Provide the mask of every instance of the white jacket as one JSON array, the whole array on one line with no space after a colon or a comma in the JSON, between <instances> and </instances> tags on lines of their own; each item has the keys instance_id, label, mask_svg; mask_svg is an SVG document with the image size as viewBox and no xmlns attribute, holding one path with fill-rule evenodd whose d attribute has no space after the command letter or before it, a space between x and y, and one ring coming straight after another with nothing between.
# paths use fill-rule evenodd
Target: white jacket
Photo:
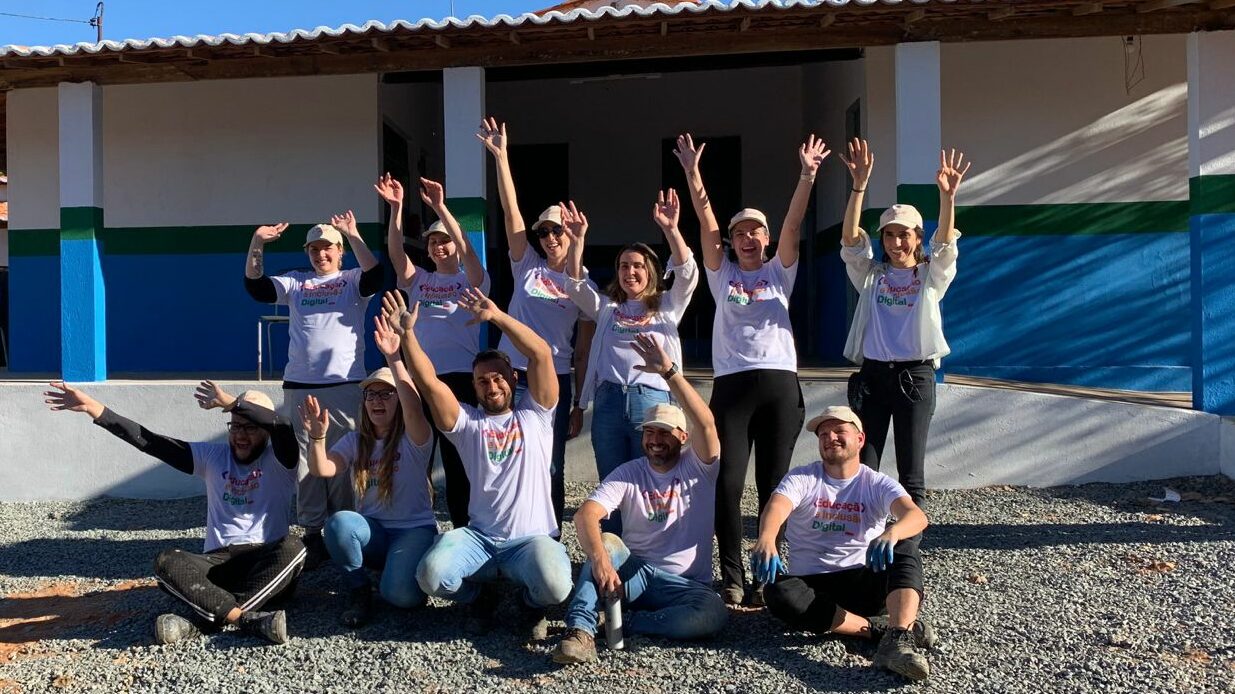
<instances>
[{"instance_id":1,"label":"white jacket","mask_svg":"<svg viewBox=\"0 0 1235 694\"><path fill-rule=\"evenodd\" d=\"M926 263L926 281L918 300L915 331L918 343L918 354L906 357L906 361L931 360L937 369L941 359L951 352L943 333L940 303L956 274L956 263L958 255L957 242L962 233L955 230L951 244L932 243L930 247L931 262ZM865 231L859 230L860 244L850 247L841 245L841 256L850 280L860 295L844 350L844 356L855 364L862 364L865 332L870 321L877 281L887 271L888 263L875 262L870 239Z\"/></svg>"},{"instance_id":2,"label":"white jacket","mask_svg":"<svg viewBox=\"0 0 1235 694\"><path fill-rule=\"evenodd\" d=\"M617 304L607 296L600 293L593 284L586 281L570 278L566 284L566 293L587 317L597 323L596 336L592 341L589 353L588 368L578 398L580 408L587 409L598 385L596 371L599 360L602 331L610 329ZM682 265L674 265L671 260L666 270L676 276L673 286L662 295L659 311L671 335L666 346L666 352L681 369L682 359L680 339L677 333L677 327L698 283L698 267L692 253Z\"/></svg>"}]
</instances>

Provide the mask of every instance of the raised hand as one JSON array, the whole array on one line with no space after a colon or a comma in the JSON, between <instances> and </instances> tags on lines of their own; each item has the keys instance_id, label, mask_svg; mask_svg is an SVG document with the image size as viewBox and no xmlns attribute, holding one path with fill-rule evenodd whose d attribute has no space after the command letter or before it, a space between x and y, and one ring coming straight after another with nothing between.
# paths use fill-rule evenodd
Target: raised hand
<instances>
[{"instance_id":1,"label":"raised hand","mask_svg":"<svg viewBox=\"0 0 1235 694\"><path fill-rule=\"evenodd\" d=\"M495 118L491 117L482 120L477 136L482 142L488 151L496 157L506 157L508 140L506 130L505 123L498 123Z\"/></svg>"},{"instance_id":2,"label":"raised hand","mask_svg":"<svg viewBox=\"0 0 1235 694\"><path fill-rule=\"evenodd\" d=\"M497 305L477 288L469 287L462 292L459 299L459 306L473 314L473 318L466 324L470 325L490 321L501 313Z\"/></svg>"},{"instance_id":3,"label":"raised hand","mask_svg":"<svg viewBox=\"0 0 1235 694\"><path fill-rule=\"evenodd\" d=\"M663 374L669 370L673 363L671 358L661 345L648 333L639 333L631 343L632 347L643 360L645 364L633 366L640 371L652 374Z\"/></svg>"},{"instance_id":4,"label":"raised hand","mask_svg":"<svg viewBox=\"0 0 1235 694\"><path fill-rule=\"evenodd\" d=\"M349 210L342 214L332 215L330 223L349 237L358 235L355 217L352 211Z\"/></svg>"},{"instance_id":5,"label":"raised hand","mask_svg":"<svg viewBox=\"0 0 1235 694\"><path fill-rule=\"evenodd\" d=\"M309 394L304 400L302 405L298 407L303 429L311 439L324 439L329 427L328 410L322 407L315 396Z\"/></svg>"},{"instance_id":6,"label":"raised hand","mask_svg":"<svg viewBox=\"0 0 1235 694\"><path fill-rule=\"evenodd\" d=\"M806 142L801 145L799 151L799 156L802 168L800 172L804 175L814 176L822 162L832 152L827 149L823 140L816 138L814 134L810 134Z\"/></svg>"},{"instance_id":7,"label":"raised hand","mask_svg":"<svg viewBox=\"0 0 1235 694\"><path fill-rule=\"evenodd\" d=\"M941 193L951 198L955 198L956 193L964 176L970 168L971 162L965 162L963 153L953 150L941 150L941 159L940 168L937 173L937 185Z\"/></svg>"},{"instance_id":8,"label":"raised hand","mask_svg":"<svg viewBox=\"0 0 1235 694\"><path fill-rule=\"evenodd\" d=\"M402 206L404 199L404 190L402 184L389 173L384 174L373 187L382 199L392 207Z\"/></svg>"},{"instance_id":9,"label":"raised hand","mask_svg":"<svg viewBox=\"0 0 1235 694\"><path fill-rule=\"evenodd\" d=\"M587 231L589 227L586 215L579 211L575 203L571 200L568 204L564 202L559 203L562 219L562 228L572 242L572 249L576 243L580 248L584 244Z\"/></svg>"},{"instance_id":10,"label":"raised hand","mask_svg":"<svg viewBox=\"0 0 1235 694\"><path fill-rule=\"evenodd\" d=\"M867 140L855 138L847 146L848 156L841 155L841 158L849 170L855 189L865 189L873 168L874 157L870 150Z\"/></svg>"},{"instance_id":11,"label":"raised hand","mask_svg":"<svg viewBox=\"0 0 1235 694\"><path fill-rule=\"evenodd\" d=\"M688 133L678 136L676 143L676 147L674 153L684 170L688 172L698 169L699 161L707 143L702 143L696 148L691 135Z\"/></svg>"},{"instance_id":12,"label":"raised hand","mask_svg":"<svg viewBox=\"0 0 1235 694\"><path fill-rule=\"evenodd\" d=\"M414 303L410 311L404 299L402 292L396 289L387 291L382 299L382 316L392 328L397 326L400 336L413 329L417 315L418 303Z\"/></svg>"},{"instance_id":13,"label":"raised hand","mask_svg":"<svg viewBox=\"0 0 1235 694\"><path fill-rule=\"evenodd\" d=\"M235 401L235 397L227 393L224 389L214 382L209 380L202 380L195 390L194 397L201 408L207 410L218 408L225 408L229 406Z\"/></svg>"},{"instance_id":14,"label":"raised hand","mask_svg":"<svg viewBox=\"0 0 1235 694\"><path fill-rule=\"evenodd\" d=\"M84 412L97 419L102 413L104 409L100 403L81 391L61 381L49 383L50 387L57 390L44 391L45 401L52 411L63 411Z\"/></svg>"},{"instance_id":15,"label":"raised hand","mask_svg":"<svg viewBox=\"0 0 1235 694\"><path fill-rule=\"evenodd\" d=\"M281 235L285 232L290 224L283 222L273 225L266 225L258 227L254 233L254 238L258 240L264 245L279 239Z\"/></svg>"},{"instance_id":16,"label":"raised hand","mask_svg":"<svg viewBox=\"0 0 1235 694\"><path fill-rule=\"evenodd\" d=\"M441 183L422 177L419 179L420 185L420 196L423 202L431 208L437 210L445 205L445 197L444 188Z\"/></svg>"},{"instance_id":17,"label":"raised hand","mask_svg":"<svg viewBox=\"0 0 1235 694\"><path fill-rule=\"evenodd\" d=\"M673 188L666 191L660 191L652 213L653 220L664 232L677 228L681 209L678 195Z\"/></svg>"},{"instance_id":18,"label":"raised hand","mask_svg":"<svg viewBox=\"0 0 1235 694\"><path fill-rule=\"evenodd\" d=\"M398 355L400 350L401 342L401 328L397 328L387 319L387 313L374 317L375 327L374 341L380 352L387 357Z\"/></svg>"}]
</instances>

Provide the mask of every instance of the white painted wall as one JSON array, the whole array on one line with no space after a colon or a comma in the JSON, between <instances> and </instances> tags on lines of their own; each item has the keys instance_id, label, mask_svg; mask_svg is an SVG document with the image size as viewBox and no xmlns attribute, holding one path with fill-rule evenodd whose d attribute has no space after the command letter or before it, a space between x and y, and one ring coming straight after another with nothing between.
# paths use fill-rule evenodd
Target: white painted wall
<instances>
[{"instance_id":1,"label":"white painted wall","mask_svg":"<svg viewBox=\"0 0 1235 694\"><path fill-rule=\"evenodd\" d=\"M1125 90L1124 69L1125 51L1121 37L945 44L942 51L943 143L963 150L974 161L974 173L966 180L963 204L1018 204L1182 200L1188 197L1186 36L1180 35L1144 36L1145 79L1129 92Z\"/></svg>"},{"instance_id":2,"label":"white painted wall","mask_svg":"<svg viewBox=\"0 0 1235 694\"><path fill-rule=\"evenodd\" d=\"M1187 60L1190 85L1188 95L1189 100L1188 131L1191 135L1189 146L1189 172L1191 176L1229 175L1235 173L1235 98L1232 87L1235 82L1235 31L1193 33L1187 36Z\"/></svg>"},{"instance_id":3,"label":"white painted wall","mask_svg":"<svg viewBox=\"0 0 1235 694\"><path fill-rule=\"evenodd\" d=\"M864 130L875 161L865 200L868 207L886 207L896 202L896 159L897 155L896 126L895 54L894 47L868 47L864 52L864 76L865 98L863 105Z\"/></svg>"},{"instance_id":4,"label":"white painted wall","mask_svg":"<svg viewBox=\"0 0 1235 694\"><path fill-rule=\"evenodd\" d=\"M1122 482L1193 475L1235 475L1235 421L1189 410L1144 406L1007 390L941 385L929 444L926 480L931 488L968 488L996 484L1043 486L1092 482ZM145 456L92 424L84 414L47 411L42 404L44 385L32 382L0 382L0 431L5 431L5 446L0 447L0 501L82 499L105 495L138 498L173 498L201 493L200 482ZM224 440L226 415L199 410L191 396L195 382L155 382L113 381L89 386L88 391L106 405L157 432L188 440ZM591 452L590 414L583 435L567 444L567 480L593 483L597 477ZM808 418L829 404L844 403L844 383L804 382ZM793 465L807 464L818 457L815 438L804 432L797 441ZM259 387L281 404L283 394L276 383L234 382L223 384L232 392ZM893 447L889 439L884 470L895 471ZM710 384L696 383L705 399L710 396Z\"/></svg>"},{"instance_id":5,"label":"white painted wall","mask_svg":"<svg viewBox=\"0 0 1235 694\"><path fill-rule=\"evenodd\" d=\"M57 88L48 88L12 90L7 94L7 162L10 183L8 193L10 198L9 229L58 229L60 225L59 214L59 147L58 143Z\"/></svg>"}]
</instances>

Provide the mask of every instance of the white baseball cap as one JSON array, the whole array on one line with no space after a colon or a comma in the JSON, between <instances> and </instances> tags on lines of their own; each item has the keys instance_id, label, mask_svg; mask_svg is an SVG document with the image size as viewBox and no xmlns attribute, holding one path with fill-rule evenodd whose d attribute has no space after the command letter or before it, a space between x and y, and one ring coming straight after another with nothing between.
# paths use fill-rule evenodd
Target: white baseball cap
<instances>
[{"instance_id":1,"label":"white baseball cap","mask_svg":"<svg viewBox=\"0 0 1235 694\"><path fill-rule=\"evenodd\" d=\"M830 420L836 420L849 423L856 427L859 432L864 432L862 421L856 413L850 407L844 406L829 406L822 411L819 415L811 419L806 425L806 430L813 434L817 432L818 427L823 423Z\"/></svg>"},{"instance_id":2,"label":"white baseball cap","mask_svg":"<svg viewBox=\"0 0 1235 694\"><path fill-rule=\"evenodd\" d=\"M905 204L894 204L881 214L877 231L881 232L883 228L891 224L899 224L911 229L923 229L923 218L917 209L911 205Z\"/></svg>"},{"instance_id":3,"label":"white baseball cap","mask_svg":"<svg viewBox=\"0 0 1235 694\"><path fill-rule=\"evenodd\" d=\"M343 245L343 237L340 231L330 224L317 224L308 231L304 245L306 247L315 242L320 240L324 240L337 245Z\"/></svg>"},{"instance_id":4,"label":"white baseball cap","mask_svg":"<svg viewBox=\"0 0 1235 694\"><path fill-rule=\"evenodd\" d=\"M562 219L561 208L556 204L545 209L538 218L537 222L533 224L532 229L535 230L544 225L549 224L553 224L557 226L562 226Z\"/></svg>"},{"instance_id":5,"label":"white baseball cap","mask_svg":"<svg viewBox=\"0 0 1235 694\"><path fill-rule=\"evenodd\" d=\"M640 429L650 428L658 428L669 431L678 430L687 432L687 425L686 418L682 409L674 405L668 404L657 404L645 409L644 422L640 425Z\"/></svg>"},{"instance_id":6,"label":"white baseball cap","mask_svg":"<svg viewBox=\"0 0 1235 694\"><path fill-rule=\"evenodd\" d=\"M752 208L746 208L741 210L732 217L728 225L728 229L731 233L733 229L738 223L744 221L757 221L766 231L768 227L767 217L759 210Z\"/></svg>"}]
</instances>

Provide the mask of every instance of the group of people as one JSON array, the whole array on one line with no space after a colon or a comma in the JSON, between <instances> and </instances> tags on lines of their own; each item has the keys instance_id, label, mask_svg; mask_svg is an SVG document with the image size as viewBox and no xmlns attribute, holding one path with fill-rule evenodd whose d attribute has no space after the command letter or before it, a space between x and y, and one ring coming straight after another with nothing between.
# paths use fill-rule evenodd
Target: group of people
<instances>
[{"instance_id":1,"label":"group of people","mask_svg":"<svg viewBox=\"0 0 1235 694\"><path fill-rule=\"evenodd\" d=\"M574 202L550 206L528 230L518 204L505 125L487 118L477 135L495 160L515 291L505 311L488 298L489 277L446 203L442 184L421 178L418 195L439 218L421 234L433 268L416 267L403 252L404 186L387 174L374 187L390 209L388 248L398 287L385 293L372 334L388 365L366 375L363 369L367 303L382 290L382 269L347 212L309 230L304 246L312 269L269 276L264 268L264 246L284 234L286 223L256 229L246 261L245 287L255 300L289 305L291 335L281 411L256 390L233 396L206 380L196 394L200 406L230 413L228 444L187 443L151 432L63 382L46 394L53 409L80 411L130 444L206 482L208 509L205 554L165 551L155 561L158 584L192 608L191 619L168 613L156 619L156 640L165 644L233 622L278 643L288 638L285 613L263 609L290 592L299 573L328 557L342 570L350 592L341 619L354 628L375 612L371 570L380 570L377 593L398 609L418 607L432 596L470 605L470 627L492 629L501 578L519 587L518 606L531 639L547 638L546 608L566 602L566 632L552 654L561 664L592 660L605 600L619 599L628 612L624 631L680 639L705 638L723 629L730 605L762 606L794 628L878 640L875 664L916 680L926 678L933 628L918 614L924 591L919 541L926 524L923 469L938 361L948 353L938 306L956 272L954 200L968 166L959 152L940 153L938 227L927 251L923 218L909 205L893 205L879 218L880 261L858 222L874 159L865 140L849 142L843 159L853 181L839 250L859 299L844 354L861 368L849 381L849 406L831 406L805 424L818 442L819 461L790 471L789 464L805 415L789 306L798 269L801 226L819 168L831 153L814 135L799 147L800 173L772 256L769 222L761 210L742 209L722 232L699 170L705 147L684 134L675 148L700 225L707 282L717 306L712 334L713 392L707 404L683 376L678 325L698 283L699 267L681 231L678 191L660 191L651 213L669 248L668 262L644 242L625 245L614 258L614 278L601 290L582 264L589 224ZM589 406L599 485L572 517L586 562L576 580L560 536L564 515L565 441L579 432ZM744 558L740 503L753 447L760 518L757 544ZM440 450L452 530L438 532L429 473L434 450ZM890 423L895 423L898 481L877 471ZM485 321L503 333L497 349L481 349L479 327ZM713 589L712 536L719 548L721 586ZM292 494L303 538L289 533ZM360 268L342 270L346 239ZM788 560L777 549L782 531Z\"/></svg>"}]
</instances>

